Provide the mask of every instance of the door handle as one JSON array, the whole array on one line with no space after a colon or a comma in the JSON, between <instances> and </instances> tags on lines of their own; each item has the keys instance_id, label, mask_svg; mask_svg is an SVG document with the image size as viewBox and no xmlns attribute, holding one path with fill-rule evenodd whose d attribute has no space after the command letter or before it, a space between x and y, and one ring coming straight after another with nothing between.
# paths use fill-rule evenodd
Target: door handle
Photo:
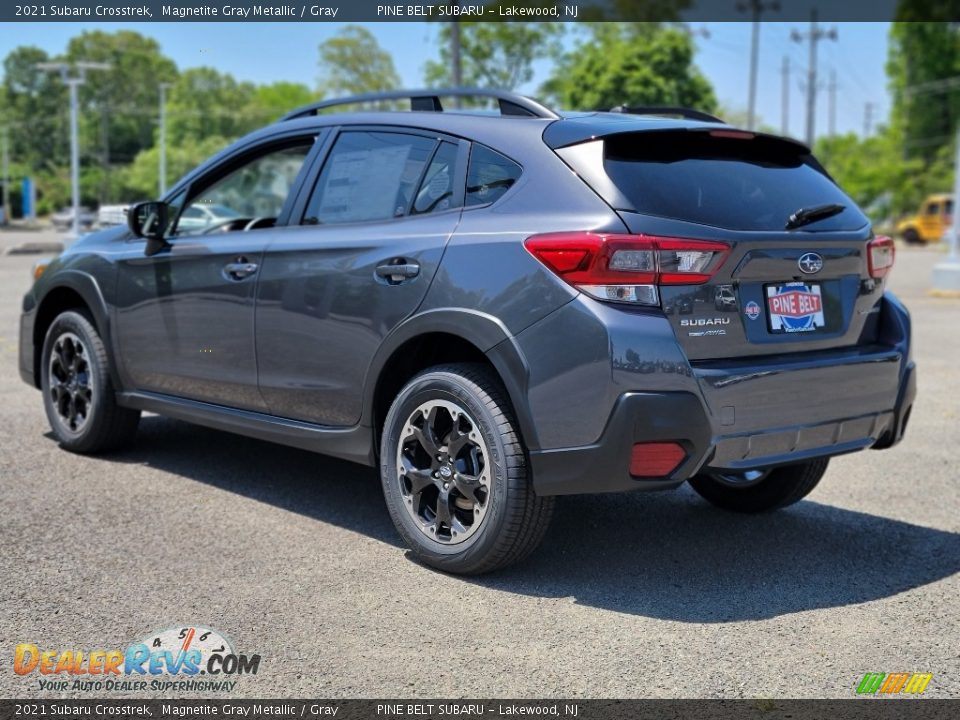
<instances>
[{"instance_id":1,"label":"door handle","mask_svg":"<svg viewBox=\"0 0 960 720\"><path fill-rule=\"evenodd\" d=\"M376 267L375 271L377 276L384 279L391 284L399 284L405 281L417 277L420 271L419 263L409 262L401 258L397 258L387 263L382 264Z\"/></svg>"},{"instance_id":2,"label":"door handle","mask_svg":"<svg viewBox=\"0 0 960 720\"><path fill-rule=\"evenodd\" d=\"M238 258L237 262L229 263L223 267L223 272L224 276L233 280L242 280L254 274L258 268L258 264L249 262L244 258Z\"/></svg>"}]
</instances>

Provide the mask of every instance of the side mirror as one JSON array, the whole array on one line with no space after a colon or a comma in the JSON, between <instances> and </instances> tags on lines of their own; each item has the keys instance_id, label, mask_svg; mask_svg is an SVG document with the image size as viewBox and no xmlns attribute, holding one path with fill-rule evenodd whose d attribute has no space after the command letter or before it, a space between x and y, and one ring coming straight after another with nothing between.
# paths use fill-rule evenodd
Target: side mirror
<instances>
[{"instance_id":1,"label":"side mirror","mask_svg":"<svg viewBox=\"0 0 960 720\"><path fill-rule=\"evenodd\" d=\"M154 255L169 246L164 237L169 221L169 207L166 203L159 201L148 201L135 204L130 207L127 213L127 221L130 231L137 237L145 238L147 243L144 253L148 256Z\"/></svg>"}]
</instances>

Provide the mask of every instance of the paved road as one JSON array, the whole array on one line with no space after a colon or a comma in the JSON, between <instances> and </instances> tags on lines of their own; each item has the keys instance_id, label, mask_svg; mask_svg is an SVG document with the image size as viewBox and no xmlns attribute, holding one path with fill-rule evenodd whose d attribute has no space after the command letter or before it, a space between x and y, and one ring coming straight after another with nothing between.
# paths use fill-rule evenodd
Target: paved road
<instances>
[{"instance_id":1,"label":"paved road","mask_svg":"<svg viewBox=\"0 0 960 720\"><path fill-rule=\"evenodd\" d=\"M360 467L151 416L145 418L135 449L100 459L63 453L49 437L38 393L22 384L15 372L17 312L33 257L0 257L0 697L40 695L36 676L18 678L11 670L13 645L27 640L48 648L121 648L157 629L196 622L222 630L240 650L263 655L259 674L239 679L236 696L370 696L849 697L863 672L927 671L935 674L928 695L960 697L960 482L957 459L960 446L960 301L929 298L925 293L936 251L901 250L892 282L914 312L920 393L908 437L897 449L840 458L808 501L775 515L743 518L712 509L686 488L671 494L566 498L541 551L520 567L476 581L447 577L419 566L407 555L389 521L374 472ZM0 232L0 248L16 241Z\"/></svg>"}]
</instances>

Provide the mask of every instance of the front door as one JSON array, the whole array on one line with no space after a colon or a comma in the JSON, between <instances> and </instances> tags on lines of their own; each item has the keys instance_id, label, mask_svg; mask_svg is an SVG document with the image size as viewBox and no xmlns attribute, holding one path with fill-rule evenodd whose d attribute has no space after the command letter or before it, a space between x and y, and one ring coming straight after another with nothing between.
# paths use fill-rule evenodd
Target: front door
<instances>
[{"instance_id":1,"label":"front door","mask_svg":"<svg viewBox=\"0 0 960 720\"><path fill-rule=\"evenodd\" d=\"M312 136L267 142L221 164L174 195L169 247L152 256L145 256L143 239L127 243L119 262L116 314L117 339L126 387L244 409L267 410L258 390L254 333L255 290L266 246L290 228L278 226L316 139Z\"/></svg>"}]
</instances>

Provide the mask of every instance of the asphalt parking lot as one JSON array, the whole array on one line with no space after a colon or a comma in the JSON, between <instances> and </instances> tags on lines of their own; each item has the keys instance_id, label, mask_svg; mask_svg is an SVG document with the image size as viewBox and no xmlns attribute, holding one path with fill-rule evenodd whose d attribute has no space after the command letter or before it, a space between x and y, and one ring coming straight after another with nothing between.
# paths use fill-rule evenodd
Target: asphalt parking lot
<instances>
[{"instance_id":1,"label":"asphalt parking lot","mask_svg":"<svg viewBox=\"0 0 960 720\"><path fill-rule=\"evenodd\" d=\"M745 518L713 509L685 487L680 492L564 498L543 547L530 560L503 573L471 580L445 576L416 564L402 547L385 509L374 470L152 416L144 418L135 448L102 458L67 454L50 438L39 393L21 382L16 370L18 311L35 256L3 256L3 249L26 237L0 234L0 697L59 697L79 694L40 691L36 674L22 678L12 672L13 647L22 641L53 649L123 647L161 628L194 623L219 629L241 650L263 656L258 675L240 677L231 697L851 697L864 672L933 672L927 696L960 697L960 302L928 296L927 289L937 250L900 248L891 283L912 310L920 391L906 440L895 449L838 458L810 499L777 514Z\"/></svg>"}]
</instances>

